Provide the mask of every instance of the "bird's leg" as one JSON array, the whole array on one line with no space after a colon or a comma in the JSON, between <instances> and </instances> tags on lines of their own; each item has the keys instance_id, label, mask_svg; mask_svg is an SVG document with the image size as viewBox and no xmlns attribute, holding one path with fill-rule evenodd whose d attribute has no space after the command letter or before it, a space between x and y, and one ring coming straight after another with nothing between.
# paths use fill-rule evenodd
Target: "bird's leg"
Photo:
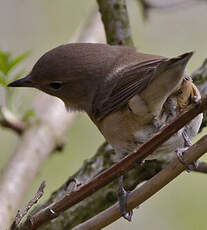
<instances>
[{"instance_id":1,"label":"bird's leg","mask_svg":"<svg viewBox=\"0 0 207 230\"><path fill-rule=\"evenodd\" d=\"M126 204L127 198L130 192L126 191L123 186L123 176L121 176L120 179L119 185L118 194L120 209L121 216L125 218L126 220L131 221L133 213L132 209L128 214L126 211Z\"/></svg>"},{"instance_id":2,"label":"bird's leg","mask_svg":"<svg viewBox=\"0 0 207 230\"><path fill-rule=\"evenodd\" d=\"M197 168L198 167L198 163L200 162L196 161L189 165L187 164L186 163L183 159L183 152L187 150L191 145L192 147L192 143L185 129L184 130L182 134L183 137L185 142L184 148L180 148L176 150L176 154L179 160L182 164L187 166L187 172L189 172Z\"/></svg>"}]
</instances>

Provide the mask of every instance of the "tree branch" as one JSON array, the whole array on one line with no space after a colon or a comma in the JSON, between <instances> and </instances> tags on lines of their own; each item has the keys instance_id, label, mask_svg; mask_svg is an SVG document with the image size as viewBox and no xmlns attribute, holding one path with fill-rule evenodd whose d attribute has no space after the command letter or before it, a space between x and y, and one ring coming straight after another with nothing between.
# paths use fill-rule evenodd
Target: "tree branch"
<instances>
[{"instance_id":1,"label":"tree branch","mask_svg":"<svg viewBox=\"0 0 207 230\"><path fill-rule=\"evenodd\" d=\"M166 9L175 8L188 5L188 4L197 3L199 2L197 1L204 1L202 0L174 0L166 1L158 0L160 1L146 0L141 0L141 3L148 9Z\"/></svg>"},{"instance_id":2,"label":"tree branch","mask_svg":"<svg viewBox=\"0 0 207 230\"><path fill-rule=\"evenodd\" d=\"M207 163L205 162L199 162L199 163L196 169L192 170L196 172L205 173L206 175L207 171Z\"/></svg>"},{"instance_id":3,"label":"tree branch","mask_svg":"<svg viewBox=\"0 0 207 230\"><path fill-rule=\"evenodd\" d=\"M19 135L22 135L26 127L26 124L22 121L19 119L13 114L5 107L0 107L0 126L7 128L14 131L15 132Z\"/></svg>"},{"instance_id":4,"label":"tree branch","mask_svg":"<svg viewBox=\"0 0 207 230\"><path fill-rule=\"evenodd\" d=\"M11 226L10 229L11 230L18 230L18 225L19 225L21 221L28 212L33 206L34 204L38 202L38 200L43 196L45 185L46 187L46 183L47 182L43 181L40 186L38 190L34 196L23 209L23 210L20 211L18 210L17 214L14 221Z\"/></svg>"},{"instance_id":5,"label":"tree branch","mask_svg":"<svg viewBox=\"0 0 207 230\"><path fill-rule=\"evenodd\" d=\"M149 11L155 9L161 10L170 9L177 9L177 8L189 6L193 4L197 4L198 2L198 1L202 2L202 0L173 0L165 1L161 0L157 1L149 0L137 0L139 3L140 1L143 9L143 17L147 19L149 15Z\"/></svg>"},{"instance_id":6,"label":"tree branch","mask_svg":"<svg viewBox=\"0 0 207 230\"><path fill-rule=\"evenodd\" d=\"M127 199L127 212L135 208L151 197L153 195L160 190L171 181L185 170L186 168L176 157L169 165L162 170L140 187L136 189L130 193ZM100 213L87 221L73 228L73 230L99 230L115 221L120 218L120 208L118 202L116 204ZM184 153L183 158L186 163L189 164L201 157L203 154L207 152L207 134L196 143L192 146Z\"/></svg>"},{"instance_id":7,"label":"tree branch","mask_svg":"<svg viewBox=\"0 0 207 230\"><path fill-rule=\"evenodd\" d=\"M32 124L24 132L17 148L12 155L5 169L1 178L0 187L0 229L6 229L21 203L24 198L24 194L30 186L38 171L42 164L54 150L57 144L61 139L71 125L75 115L69 115L65 113L64 106L57 101L48 97L42 96L39 101L42 101L36 106L39 121ZM44 110L47 104L47 111ZM56 112L51 110L56 109ZM44 114L40 115L42 111ZM60 121L57 123L57 119ZM59 119L60 116L62 120Z\"/></svg>"},{"instance_id":8,"label":"tree branch","mask_svg":"<svg viewBox=\"0 0 207 230\"><path fill-rule=\"evenodd\" d=\"M133 42L132 38L131 31L128 14L127 10L127 6L125 0L97 0L99 6L99 10L101 14L104 25L107 41L108 44L115 45L124 45L133 46Z\"/></svg>"}]
</instances>

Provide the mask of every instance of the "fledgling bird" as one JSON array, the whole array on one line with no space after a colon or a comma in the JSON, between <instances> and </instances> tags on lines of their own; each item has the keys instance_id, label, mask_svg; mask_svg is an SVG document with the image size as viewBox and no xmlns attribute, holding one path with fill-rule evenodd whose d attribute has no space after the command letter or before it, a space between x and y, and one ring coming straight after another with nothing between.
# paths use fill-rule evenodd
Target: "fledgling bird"
<instances>
[{"instance_id":1,"label":"fledgling bird","mask_svg":"<svg viewBox=\"0 0 207 230\"><path fill-rule=\"evenodd\" d=\"M167 58L160 56L142 53L138 52L133 48L121 46L112 46L103 44L81 43L75 43L60 46L48 52L41 57L34 66L32 70L26 77L13 82L8 85L12 87L34 87L63 100L67 108L71 110L85 111L96 125L105 138L112 146L117 154L116 161L132 151L140 144L144 143L155 133L185 109L187 106L200 98L199 92L185 72L185 68L193 53L190 52L174 58ZM165 142L153 153L151 157L159 156L164 157L170 154L174 156L177 149L185 148L197 133L201 124L202 118L202 114L200 114L187 125ZM124 217L130 219L126 214L124 208L121 208L121 212Z\"/></svg>"}]
</instances>

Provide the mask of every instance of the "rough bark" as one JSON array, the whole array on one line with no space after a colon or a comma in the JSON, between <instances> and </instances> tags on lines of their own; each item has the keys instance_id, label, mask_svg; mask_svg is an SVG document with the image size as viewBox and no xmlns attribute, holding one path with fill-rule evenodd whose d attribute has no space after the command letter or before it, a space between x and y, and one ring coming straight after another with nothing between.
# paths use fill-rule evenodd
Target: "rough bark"
<instances>
[{"instance_id":1,"label":"rough bark","mask_svg":"<svg viewBox=\"0 0 207 230\"><path fill-rule=\"evenodd\" d=\"M127 211L134 209L148 199L157 192L159 191L172 180L180 174L186 169L186 165L182 164L176 157L174 160L169 163L166 167L145 183L130 193L127 199ZM103 228L112 223L121 217L120 212L119 203L116 204L100 213L89 220L73 228L72 230L98 230ZM183 158L187 165L201 157L207 150L207 134L196 143L187 150L184 154Z\"/></svg>"},{"instance_id":2,"label":"rough bark","mask_svg":"<svg viewBox=\"0 0 207 230\"><path fill-rule=\"evenodd\" d=\"M117 196L118 180L114 180L114 181L107 185L79 203L62 213L56 218L45 225L40 227L39 229L44 230L56 230L63 230L70 229L80 223L88 219L103 210L109 207L117 201ZM98 174L102 172L106 169L113 165L113 160L112 160L114 152L109 145L105 143L100 148L95 156L85 162L81 169L77 172L70 178L76 178L78 182L83 184L93 178ZM150 178L158 172L159 172L163 164L157 161L147 161L141 165L137 165L135 169L130 170L125 176L125 188L129 190L135 189L136 185ZM36 213L40 210L43 209L52 203L64 197L67 192L67 187L68 181L56 191L53 193L49 200L45 203L32 212L32 214Z\"/></svg>"},{"instance_id":3,"label":"rough bark","mask_svg":"<svg viewBox=\"0 0 207 230\"><path fill-rule=\"evenodd\" d=\"M106 34L107 42L108 44L115 45L124 45L133 46L133 40L132 38L130 24L127 10L127 6L125 0L97 0L99 6L99 10L101 14Z\"/></svg>"}]
</instances>

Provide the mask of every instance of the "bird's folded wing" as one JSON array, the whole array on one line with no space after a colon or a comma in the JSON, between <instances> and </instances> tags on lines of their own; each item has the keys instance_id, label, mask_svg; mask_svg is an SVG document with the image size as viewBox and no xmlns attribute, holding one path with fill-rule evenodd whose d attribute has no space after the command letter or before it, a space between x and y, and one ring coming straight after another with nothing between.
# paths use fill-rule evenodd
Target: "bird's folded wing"
<instances>
[{"instance_id":1,"label":"bird's folded wing","mask_svg":"<svg viewBox=\"0 0 207 230\"><path fill-rule=\"evenodd\" d=\"M118 110L122 107L127 104L130 99L137 94L142 92L152 80L154 76L155 71L160 64L165 60L165 57L160 59L148 60L134 65L126 68L117 73L113 75L110 81L106 78L105 85L106 83L105 91L98 89L98 94L95 95L92 107L92 112L91 114L93 119L98 120L102 120L106 116L111 113Z\"/></svg>"},{"instance_id":2,"label":"bird's folded wing","mask_svg":"<svg viewBox=\"0 0 207 230\"><path fill-rule=\"evenodd\" d=\"M155 72L160 63L167 59L162 58L160 59L148 60L128 67L121 71L113 75L110 81L106 79L105 83L106 85L104 93L101 89L98 89L99 93L95 95L92 108L92 115L93 119L97 120L101 120L110 113L118 110L122 107L127 104L130 99L137 94L142 92L152 80Z\"/></svg>"}]
</instances>

